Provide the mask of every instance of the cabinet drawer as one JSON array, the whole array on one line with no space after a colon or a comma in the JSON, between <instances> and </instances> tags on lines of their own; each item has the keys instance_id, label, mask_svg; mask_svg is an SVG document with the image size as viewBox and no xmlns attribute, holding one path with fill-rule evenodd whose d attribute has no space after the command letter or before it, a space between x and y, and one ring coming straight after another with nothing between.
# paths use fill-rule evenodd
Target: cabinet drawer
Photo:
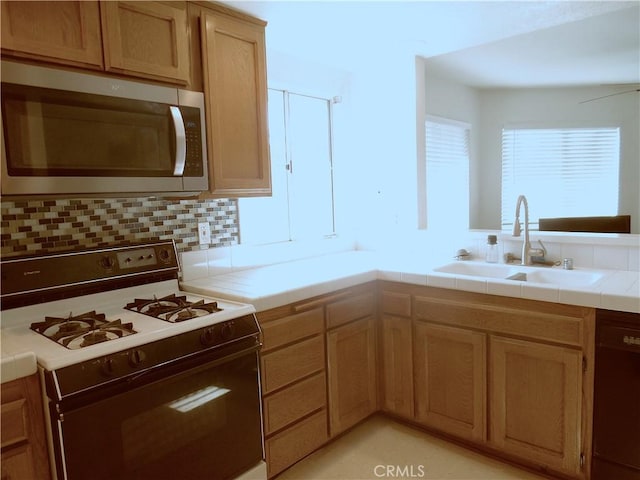
<instances>
[{"instance_id":1,"label":"cabinet drawer","mask_svg":"<svg viewBox=\"0 0 640 480\"><path fill-rule=\"evenodd\" d=\"M265 435L272 433L300 418L326 406L326 378L324 374L319 374L310 378L306 379L272 395L268 396L264 399L264 411Z\"/></svg>"},{"instance_id":2,"label":"cabinet drawer","mask_svg":"<svg viewBox=\"0 0 640 480\"><path fill-rule=\"evenodd\" d=\"M356 295L327 305L327 329L332 328L357 319L372 315L374 314L374 296L372 292L367 292L362 294Z\"/></svg>"},{"instance_id":3,"label":"cabinet drawer","mask_svg":"<svg viewBox=\"0 0 640 480\"><path fill-rule=\"evenodd\" d=\"M261 324L263 335L263 351L267 351L272 349L312 335L322 333L323 329L323 309L320 307L311 310L288 316Z\"/></svg>"},{"instance_id":4,"label":"cabinet drawer","mask_svg":"<svg viewBox=\"0 0 640 480\"><path fill-rule=\"evenodd\" d=\"M261 360L263 387L263 393L266 394L304 377L324 370L325 357L324 342L324 336L320 335L282 349L262 355Z\"/></svg>"},{"instance_id":5,"label":"cabinet drawer","mask_svg":"<svg viewBox=\"0 0 640 480\"><path fill-rule=\"evenodd\" d=\"M384 291L382 293L381 304L382 312L387 314L407 317L411 317L411 298L410 294Z\"/></svg>"},{"instance_id":6,"label":"cabinet drawer","mask_svg":"<svg viewBox=\"0 0 640 480\"><path fill-rule=\"evenodd\" d=\"M328 437L327 430L327 410L323 410L286 430L276 435L265 442L268 471L268 476L271 477L275 475L318 448L327 442Z\"/></svg>"},{"instance_id":7,"label":"cabinet drawer","mask_svg":"<svg viewBox=\"0 0 640 480\"><path fill-rule=\"evenodd\" d=\"M2 422L1 423L1 444L2 448L27 440L28 436L26 412L26 399L19 399L14 401L3 403L1 407Z\"/></svg>"}]
</instances>

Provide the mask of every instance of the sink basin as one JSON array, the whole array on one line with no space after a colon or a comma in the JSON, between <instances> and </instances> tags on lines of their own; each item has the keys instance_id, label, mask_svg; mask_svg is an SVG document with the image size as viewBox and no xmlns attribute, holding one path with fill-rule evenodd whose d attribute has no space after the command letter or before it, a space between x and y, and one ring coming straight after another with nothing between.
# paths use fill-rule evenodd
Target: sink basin
<instances>
[{"instance_id":1,"label":"sink basin","mask_svg":"<svg viewBox=\"0 0 640 480\"><path fill-rule=\"evenodd\" d=\"M435 268L434 271L444 273L459 275L511 280L532 283L551 284L572 287L585 287L593 284L602 278L605 274L595 271L554 269L547 267L534 267L515 265L468 262L455 262Z\"/></svg>"},{"instance_id":2,"label":"sink basin","mask_svg":"<svg viewBox=\"0 0 640 480\"><path fill-rule=\"evenodd\" d=\"M466 262L462 261L448 264L434 269L435 271L445 273L495 278L503 279L517 272L518 271L515 266L500 264L478 263Z\"/></svg>"}]
</instances>

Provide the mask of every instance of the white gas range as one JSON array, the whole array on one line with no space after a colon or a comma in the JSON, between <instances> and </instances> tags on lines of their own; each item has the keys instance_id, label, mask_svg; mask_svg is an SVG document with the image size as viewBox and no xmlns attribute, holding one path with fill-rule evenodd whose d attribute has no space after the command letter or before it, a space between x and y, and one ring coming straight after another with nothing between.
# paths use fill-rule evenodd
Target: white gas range
<instances>
[{"instance_id":1,"label":"white gas range","mask_svg":"<svg viewBox=\"0 0 640 480\"><path fill-rule=\"evenodd\" d=\"M235 478L257 467L263 472L259 370L260 331L251 305L188 294L179 290L177 256L173 242L165 241L5 260L2 264L2 344L35 353L42 377L54 475L65 479L96 478Z\"/></svg>"}]
</instances>

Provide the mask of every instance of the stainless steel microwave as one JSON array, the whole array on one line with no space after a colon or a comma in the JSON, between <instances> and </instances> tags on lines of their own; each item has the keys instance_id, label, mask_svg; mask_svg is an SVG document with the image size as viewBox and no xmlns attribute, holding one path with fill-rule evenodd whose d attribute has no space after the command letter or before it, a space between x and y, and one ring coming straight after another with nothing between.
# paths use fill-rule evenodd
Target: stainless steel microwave
<instances>
[{"instance_id":1,"label":"stainless steel microwave","mask_svg":"<svg viewBox=\"0 0 640 480\"><path fill-rule=\"evenodd\" d=\"M208 181L204 102L202 93L81 73L3 61L1 73L2 144L1 189L2 196L25 195L105 195L141 193L197 193L208 189Z\"/></svg>"}]
</instances>

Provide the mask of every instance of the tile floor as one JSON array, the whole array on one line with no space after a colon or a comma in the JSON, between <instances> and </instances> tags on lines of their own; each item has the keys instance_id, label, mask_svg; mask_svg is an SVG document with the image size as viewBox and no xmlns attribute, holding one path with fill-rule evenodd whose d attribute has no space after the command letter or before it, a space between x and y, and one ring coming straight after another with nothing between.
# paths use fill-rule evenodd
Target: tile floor
<instances>
[{"instance_id":1,"label":"tile floor","mask_svg":"<svg viewBox=\"0 0 640 480\"><path fill-rule=\"evenodd\" d=\"M475 480L540 480L546 478L517 468L455 445L380 415L376 415L325 447L299 462L276 478L279 480L359 480L420 479Z\"/></svg>"}]
</instances>

